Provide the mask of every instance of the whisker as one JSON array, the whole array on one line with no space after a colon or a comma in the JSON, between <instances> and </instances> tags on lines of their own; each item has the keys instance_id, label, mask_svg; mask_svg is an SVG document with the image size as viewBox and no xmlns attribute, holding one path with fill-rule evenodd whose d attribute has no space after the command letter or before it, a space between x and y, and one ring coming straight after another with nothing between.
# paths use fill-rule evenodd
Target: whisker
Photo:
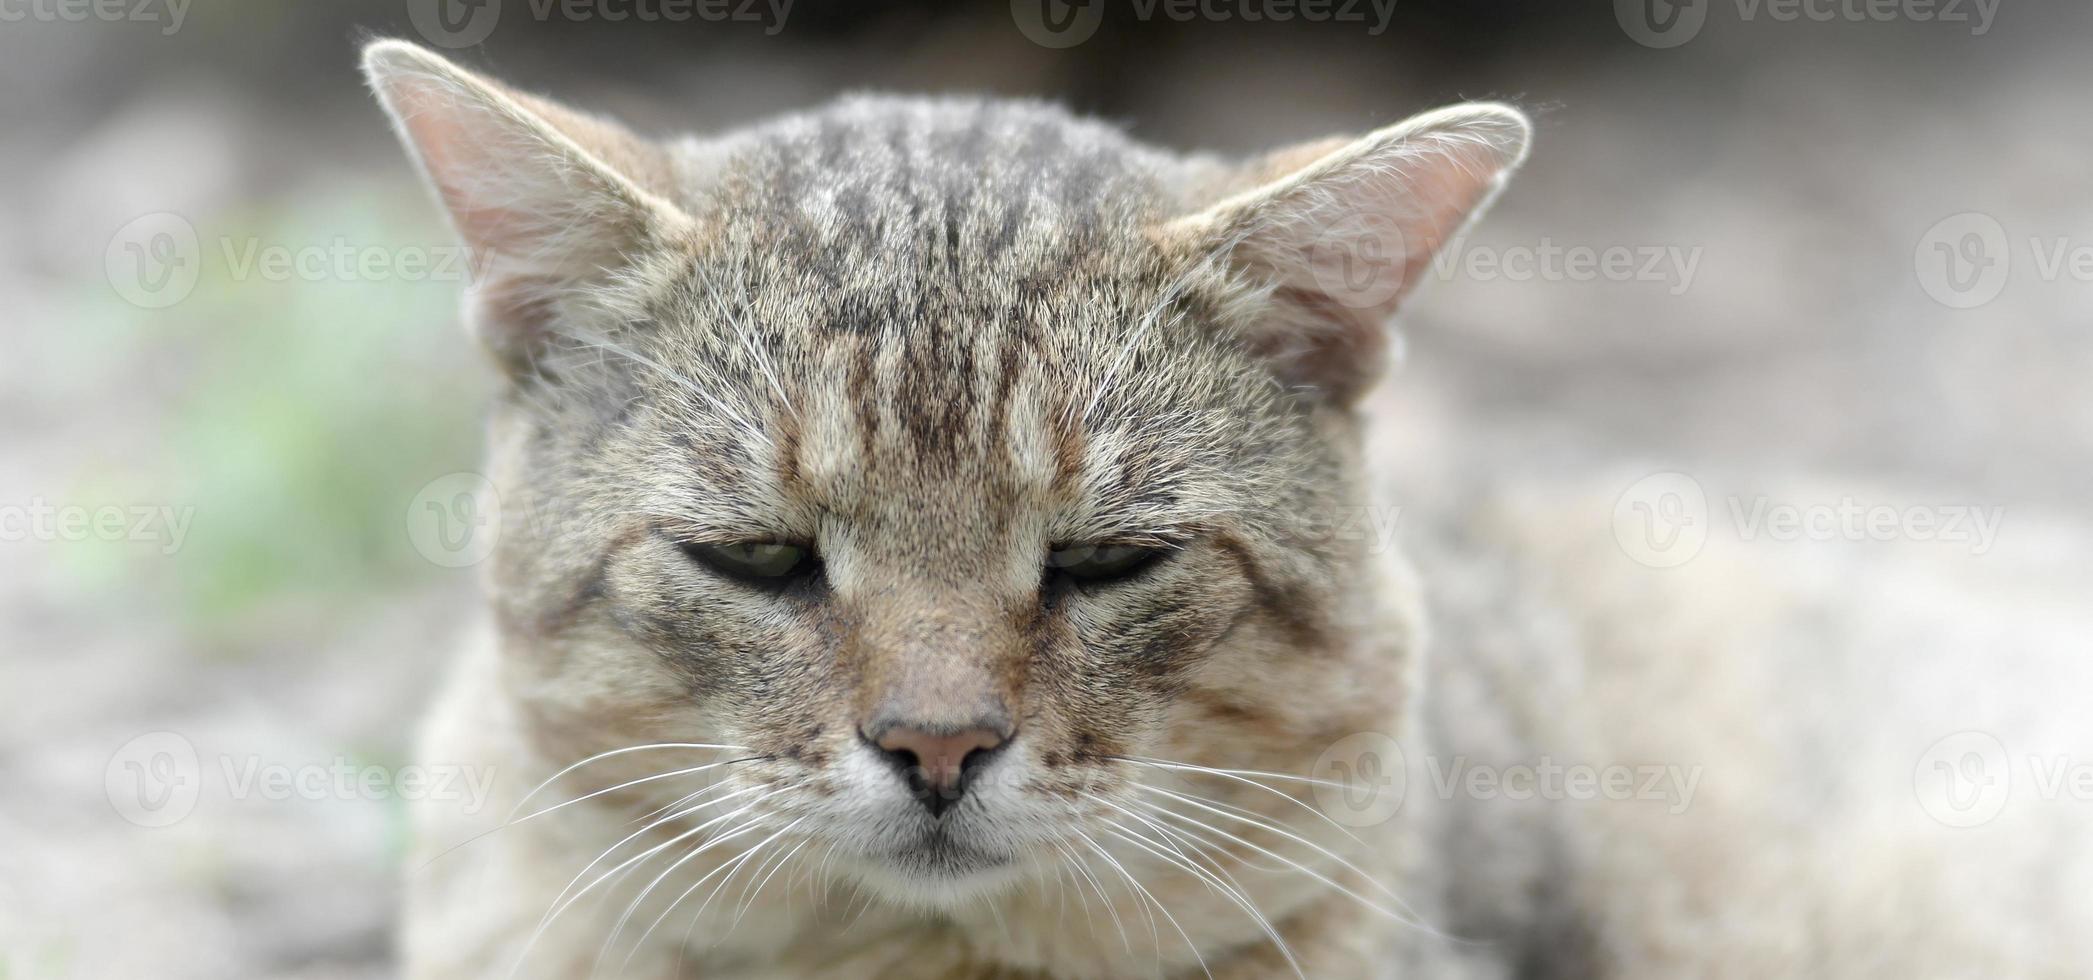
<instances>
[{"instance_id":1,"label":"whisker","mask_svg":"<svg viewBox=\"0 0 2093 980\"><path fill-rule=\"evenodd\" d=\"M686 932L686 936L693 929L713 900L719 896L745 863L770 844L791 831L807 818L801 817L777 831L750 849L734 862L733 870L729 871L706 897L694 914L691 925ZM715 938L711 946L715 947L724 938L724 934Z\"/></svg>"},{"instance_id":2,"label":"whisker","mask_svg":"<svg viewBox=\"0 0 2093 980\"><path fill-rule=\"evenodd\" d=\"M683 950L687 949L690 936L711 900L749 858L805 819L801 817L764 840L745 850L735 858L706 873L677 896L648 926L635 941L625 960L626 965L644 945L646 940L679 905L714 875L725 872L725 876L695 912L679 947L679 973ZM759 817L716 840L723 840L759 829L763 820Z\"/></svg>"},{"instance_id":3,"label":"whisker","mask_svg":"<svg viewBox=\"0 0 2093 980\"><path fill-rule=\"evenodd\" d=\"M1197 946L1170 912L1119 862L1086 834L1082 837L1102 857L1120 871L1130 885L1158 911L1162 912L1166 920L1179 932L1207 977L1211 980L1213 976ZM1155 937L1157 974L1161 975L1162 969L1160 959L1160 937L1158 933ZM1150 920L1153 927L1153 916Z\"/></svg>"},{"instance_id":4,"label":"whisker","mask_svg":"<svg viewBox=\"0 0 2093 980\"><path fill-rule=\"evenodd\" d=\"M1292 968L1299 980L1307 979L1289 946L1267 919L1244 894L1194 865L1180 860L1153 846L1138 835L1108 821L1105 826L1116 835L1164 861L1187 870L1216 888L1221 894L1249 914L1272 941Z\"/></svg>"},{"instance_id":5,"label":"whisker","mask_svg":"<svg viewBox=\"0 0 2093 980\"><path fill-rule=\"evenodd\" d=\"M1220 768L1141 757L1119 756L1106 756L1110 759L1166 768L1184 770L1208 774L1242 777L1258 777L1323 786L1328 788L1345 789L1345 785L1339 782L1289 774L1253 770Z\"/></svg>"},{"instance_id":6,"label":"whisker","mask_svg":"<svg viewBox=\"0 0 2093 980\"><path fill-rule=\"evenodd\" d=\"M1077 853L1057 840L1052 843L1070 858L1073 867L1083 878L1088 880L1107 912L1111 914L1111 920L1121 939L1128 956L1132 956L1131 942L1118 911L1104 891L1100 882L1088 866L1087 861L1082 860Z\"/></svg>"},{"instance_id":7,"label":"whisker","mask_svg":"<svg viewBox=\"0 0 2093 980\"><path fill-rule=\"evenodd\" d=\"M513 977L525 958L553 921L584 896L620 871L713 826L747 812L762 800L792 788L788 786L775 789L756 798L738 809L706 821L638 854L606 872L571 896L567 894L589 871L626 842L654 827L684 815L676 814L643 828L600 855L573 880L554 901L556 907L550 909L527 941L509 975Z\"/></svg>"},{"instance_id":8,"label":"whisker","mask_svg":"<svg viewBox=\"0 0 2093 980\"><path fill-rule=\"evenodd\" d=\"M518 801L509 814L511 819L527 802L554 782L577 769L603 759L641 751L675 748L728 751L752 751L746 746L705 743L668 743L664 742L629 746L598 753L571 764L540 783Z\"/></svg>"},{"instance_id":9,"label":"whisker","mask_svg":"<svg viewBox=\"0 0 2093 980\"><path fill-rule=\"evenodd\" d=\"M870 900L865 896L863 880L859 880L855 885L850 899L843 910L846 915L850 914L852 908L857 908L856 914L845 927L844 933L847 934L856 928L870 908ZM859 900L864 900L865 904L860 907Z\"/></svg>"},{"instance_id":10,"label":"whisker","mask_svg":"<svg viewBox=\"0 0 2093 980\"><path fill-rule=\"evenodd\" d=\"M659 885L679 868L714 846L760 827L761 819L760 815L734 831L713 837L705 841L673 862L653 879L628 905L617 921L599 953L590 975L594 976L602 958L615 943L638 908Z\"/></svg>"},{"instance_id":11,"label":"whisker","mask_svg":"<svg viewBox=\"0 0 2093 980\"><path fill-rule=\"evenodd\" d=\"M1185 827L1166 824L1157 824L1172 834L1191 843L1218 869L1223 859L1246 870L1267 874L1287 874L1292 870L1284 866L1255 859L1255 856L1239 853L1224 843ZM1132 801L1152 810L1158 809L1156 805L1141 801Z\"/></svg>"},{"instance_id":12,"label":"whisker","mask_svg":"<svg viewBox=\"0 0 2093 980\"><path fill-rule=\"evenodd\" d=\"M821 883L833 881L830 875L830 867L835 856L836 846L832 843L826 846L824 855L818 870L810 872L808 879L810 893L819 904L820 909L825 912L830 898L830 889L818 887Z\"/></svg>"},{"instance_id":13,"label":"whisker","mask_svg":"<svg viewBox=\"0 0 2093 980\"><path fill-rule=\"evenodd\" d=\"M625 967L644 945L646 940L679 904L715 875L725 874L721 886L733 877L734 870L741 866L741 861L761 847L762 841L753 847L747 848L700 877L668 904L635 941L620 969L621 976ZM678 946L677 975L681 976L681 965L687 953L691 935L704 910L702 904L687 927ZM764 819L759 816L717 838L723 840L737 837L760 828Z\"/></svg>"},{"instance_id":14,"label":"whisker","mask_svg":"<svg viewBox=\"0 0 2093 980\"><path fill-rule=\"evenodd\" d=\"M1260 846L1244 838L1153 804L1140 803L1163 816L1181 820L1216 834L1230 841L1282 862L1289 869L1297 871L1349 897L1375 912L1408 926L1420 929L1441 938L1448 938L1429 925L1389 910L1343 885L1308 867ZM1334 859L1383 890L1388 891L1364 871L1332 854ZM1181 828L1165 828L1170 834L1183 835L1189 833ZM1319 851L1324 850L1303 839L1304 844ZM1399 904L1403 904L1401 898L1390 893ZM1225 876L1227 871L1217 868ZM1154 821L1147 821L1151 826L1155 826ZM1229 881L1235 883L1231 875Z\"/></svg>"},{"instance_id":15,"label":"whisker","mask_svg":"<svg viewBox=\"0 0 2093 980\"><path fill-rule=\"evenodd\" d=\"M1246 898L1248 893L1222 862L1196 840L1180 830L1170 827L1140 813L1127 809L1100 797L1090 796L1093 800L1139 821L1145 826L1157 831L1160 840L1181 856L1191 860L1174 841L1180 839L1190 843L1216 874L1225 879L1230 886Z\"/></svg>"},{"instance_id":16,"label":"whisker","mask_svg":"<svg viewBox=\"0 0 2093 980\"><path fill-rule=\"evenodd\" d=\"M664 748L727 749L748 751L745 747L716 745L700 743L651 743L603 752L570 765L540 783L517 802L501 824L473 835L441 851L417 867L417 873L454 851L507 828L573 803L651 780L701 772L716 766L754 760L762 756L655 775L572 800L519 819L515 816L535 796L560 778L580 767L602 759L631 752Z\"/></svg>"},{"instance_id":17,"label":"whisker","mask_svg":"<svg viewBox=\"0 0 2093 980\"><path fill-rule=\"evenodd\" d=\"M736 914L730 929L738 925L749 909L760 896L768 881L780 871L803 849L813 841L809 838L800 842L778 859L777 865L757 883L753 896L745 892L743 908ZM790 893L789 878L786 890L788 902ZM761 872L760 865L756 871Z\"/></svg>"},{"instance_id":18,"label":"whisker","mask_svg":"<svg viewBox=\"0 0 2093 980\"><path fill-rule=\"evenodd\" d=\"M1150 818L1097 795L1078 790L1082 796L1094 802L1140 822L1145 825L1155 829L1167 831L1165 827ZM1182 857L1191 858L1184 851L1166 837L1161 841Z\"/></svg>"},{"instance_id":19,"label":"whisker","mask_svg":"<svg viewBox=\"0 0 2093 980\"><path fill-rule=\"evenodd\" d=\"M993 898L989 898L984 903L998 927L1006 942L1014 942L1014 937L1010 931L1008 924L1002 914L999 901Z\"/></svg>"},{"instance_id":20,"label":"whisker","mask_svg":"<svg viewBox=\"0 0 2093 980\"><path fill-rule=\"evenodd\" d=\"M1074 890L1083 911L1092 939L1096 939L1095 919L1085 894L1081 886L1086 875L1076 861L1076 855L1058 840L1050 840L1048 842L1067 858L1067 863L1056 868L1062 871L1074 880ZM1131 955L1130 942L1127 951Z\"/></svg>"},{"instance_id":21,"label":"whisker","mask_svg":"<svg viewBox=\"0 0 2093 980\"><path fill-rule=\"evenodd\" d=\"M1078 830L1077 835L1106 861L1109 866L1123 876L1130 887L1129 894L1136 899L1138 907L1151 926L1152 946L1157 956L1156 967L1160 973L1160 935L1152 912L1147 905L1139 902L1145 890L1123 864L1106 851L1092 838L1082 831Z\"/></svg>"},{"instance_id":22,"label":"whisker","mask_svg":"<svg viewBox=\"0 0 2093 980\"><path fill-rule=\"evenodd\" d=\"M706 807L715 806L747 793L760 791L763 786L750 786L708 802L661 818L631 833L606 849L575 876L555 899L555 904L567 896L568 892L599 863L608 858L628 843L663 825L692 814ZM746 811L746 807L721 817L713 819L693 830L701 830L723 820ZM664 848L689 835L683 834L638 856L643 858Z\"/></svg>"},{"instance_id":23,"label":"whisker","mask_svg":"<svg viewBox=\"0 0 2093 980\"><path fill-rule=\"evenodd\" d=\"M1260 819L1235 815L1206 805L1198 799L1159 788L1136 785L1224 817L1246 823L1296 842L1317 852L1356 874L1401 906L1407 915L1399 915L1309 871L1301 865L1238 836L1219 829L1191 817L1154 804L1141 804L1165 816L1185 822L1243 845L1312 875L1356 898L1382 914L1445 939L1461 941L1424 922L1415 910L1397 893L1360 867L1325 847L1276 825Z\"/></svg>"},{"instance_id":24,"label":"whisker","mask_svg":"<svg viewBox=\"0 0 2093 980\"><path fill-rule=\"evenodd\" d=\"M1316 807L1276 788L1255 781L1245 777L1256 776L1295 780L1343 789L1342 785L1326 781L1245 770L1229 770L1131 757L1110 756L1114 759L1169 770L1194 772L1217 776L1250 786L1289 801L1313 814L1362 847L1370 849L1370 845Z\"/></svg>"},{"instance_id":25,"label":"whisker","mask_svg":"<svg viewBox=\"0 0 2093 980\"><path fill-rule=\"evenodd\" d=\"M723 779L684 796L673 802L657 808L633 819L631 822L637 822L655 817L666 811L691 805L704 796L732 784ZM756 761L757 757L751 757L747 759L730 760L727 764L734 764L747 761Z\"/></svg>"}]
</instances>

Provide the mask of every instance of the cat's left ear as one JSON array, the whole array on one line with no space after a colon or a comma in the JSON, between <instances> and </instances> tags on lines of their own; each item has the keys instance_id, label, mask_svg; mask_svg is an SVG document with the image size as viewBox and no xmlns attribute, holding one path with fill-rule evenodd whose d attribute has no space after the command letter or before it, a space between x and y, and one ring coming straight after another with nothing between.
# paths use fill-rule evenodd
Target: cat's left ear
<instances>
[{"instance_id":1,"label":"cat's left ear","mask_svg":"<svg viewBox=\"0 0 2093 980\"><path fill-rule=\"evenodd\" d=\"M1280 150L1255 162L1233 181L1249 188L1156 230L1159 243L1197 258L1226 262L1271 291L1269 303L1246 326L1251 347L1270 358L1283 380L1349 402L1359 397L1379 375L1388 344L1387 321L1429 270L1431 258L1486 207L1526 155L1532 127L1521 111L1498 103L1468 103L1427 112L1360 138L1320 141Z\"/></svg>"}]
</instances>

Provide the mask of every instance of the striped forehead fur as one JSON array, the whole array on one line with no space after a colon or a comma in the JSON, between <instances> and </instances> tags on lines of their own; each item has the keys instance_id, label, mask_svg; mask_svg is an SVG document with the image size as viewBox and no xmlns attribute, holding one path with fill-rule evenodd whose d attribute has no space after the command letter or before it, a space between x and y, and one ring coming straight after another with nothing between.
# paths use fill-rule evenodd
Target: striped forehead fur
<instances>
[{"instance_id":1,"label":"striped forehead fur","mask_svg":"<svg viewBox=\"0 0 2093 980\"><path fill-rule=\"evenodd\" d=\"M678 247L650 257L594 301L603 309L596 327L563 322L582 356L629 361L592 400L617 402L619 411L588 410L582 418L652 425L652 435L696 456L702 506L753 502L800 490L831 506L861 495L870 480L913 478L921 495L937 480L974 499L985 486L1065 492L1081 509L1059 533L1164 537L1252 499L1245 459L1307 449L1284 390L1227 339L1225 321L1257 291L1212 263L1173 267L1143 233L1179 208L1173 177L1189 166L1135 144L1113 129L1036 104L861 98L676 151L713 169L681 202L700 224ZM920 496L911 503L939 517L967 517L960 504Z\"/></svg>"}]
</instances>

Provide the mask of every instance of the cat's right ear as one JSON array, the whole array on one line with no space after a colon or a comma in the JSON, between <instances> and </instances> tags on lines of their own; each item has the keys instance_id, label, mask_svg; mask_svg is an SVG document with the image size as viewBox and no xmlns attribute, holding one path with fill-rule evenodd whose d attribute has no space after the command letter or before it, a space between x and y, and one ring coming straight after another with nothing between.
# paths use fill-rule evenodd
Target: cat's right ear
<instances>
[{"instance_id":1,"label":"cat's right ear","mask_svg":"<svg viewBox=\"0 0 2093 980\"><path fill-rule=\"evenodd\" d=\"M362 62L367 79L471 254L474 279L465 311L468 324L511 374L528 371L554 330L553 317L562 297L619 269L632 258L688 234L692 220L671 202L672 166L666 154L656 145L615 124L506 87L408 42L382 39L365 47Z\"/></svg>"},{"instance_id":2,"label":"cat's right ear","mask_svg":"<svg viewBox=\"0 0 2093 980\"><path fill-rule=\"evenodd\" d=\"M1501 103L1469 103L1434 110L1355 139L1320 140L1271 153L1223 180L1223 189L1236 191L1214 205L1161 226L1154 235L1166 248L1200 258L1225 261L1250 282L1265 286L1269 301L1246 329L1245 341L1268 359L1284 382L1350 404L1376 380L1387 345L1387 322L1428 270L1430 260L1488 205L1526 155L1532 127L1522 112Z\"/></svg>"}]
</instances>

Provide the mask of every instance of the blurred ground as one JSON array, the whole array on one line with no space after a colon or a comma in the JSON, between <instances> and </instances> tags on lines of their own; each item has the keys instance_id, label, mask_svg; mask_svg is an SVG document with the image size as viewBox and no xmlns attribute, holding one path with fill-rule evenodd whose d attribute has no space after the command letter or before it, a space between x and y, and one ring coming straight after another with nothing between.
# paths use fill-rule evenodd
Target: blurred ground
<instances>
[{"instance_id":1,"label":"blurred ground","mask_svg":"<svg viewBox=\"0 0 2093 980\"><path fill-rule=\"evenodd\" d=\"M430 480L473 467L485 372L451 320L460 283L441 274L263 273L255 250L379 252L449 244L352 69L359 36L416 34L407 4L241 4L189 9L183 24L10 22L0 27L0 326L0 508L126 508L152 535L82 533L0 538L0 976L381 976L401 837L395 800L231 798L241 768L399 764L419 703L475 597L470 573L426 561L409 538L409 512ZM1382 403L1400 418L1386 447L1403 496L1584 469L1694 473L1711 495L1749 494L1789 473L1881 487L1886 505L2003 507L2006 523L2082 540L2093 479L2093 281L2068 256L2093 246L2085 189L2093 11L2062 5L2000 9L1992 24L1784 22L1717 1L1690 42L1665 49L1636 44L1605 4L1404 5L1378 36L1365 24L1137 23L1115 14L1086 43L1061 51L1028 41L1004 4L792 12L774 37L757 24L504 23L465 57L513 80L661 132L729 126L862 87L1055 95L1169 146L1244 152L1293 139L1364 129L1457 97L1510 97L1540 111L1536 156L1472 243L1487 258L1550 248L1629 249L1638 272L1590 282L1465 265L1421 293L1408 318L1409 360ZM130 221L174 213L198 234L199 281L164 309L135 304L111 277ZM198 754L195 808L168 827L139 826L124 765L158 760L126 743L170 731ZM1989 216L2004 236L2002 292L1969 310L1942 303L1936 245L1964 247L1963 225L1931 230L1963 211Z\"/></svg>"}]
</instances>

